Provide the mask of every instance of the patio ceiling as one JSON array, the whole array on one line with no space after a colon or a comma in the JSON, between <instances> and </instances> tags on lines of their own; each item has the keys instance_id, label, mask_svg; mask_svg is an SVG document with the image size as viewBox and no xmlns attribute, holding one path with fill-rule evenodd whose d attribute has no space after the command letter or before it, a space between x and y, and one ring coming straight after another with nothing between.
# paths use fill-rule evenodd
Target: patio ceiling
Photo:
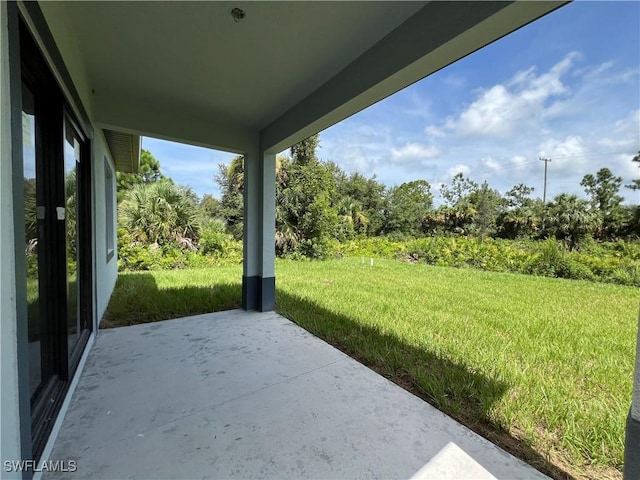
<instances>
[{"instance_id":1,"label":"patio ceiling","mask_svg":"<svg viewBox=\"0 0 640 480\"><path fill-rule=\"evenodd\" d=\"M566 2L273 2L41 2L41 7L58 44L77 54L74 80L91 92L89 110L97 124L106 128L241 152L260 135L262 146L275 152L335 123L560 6ZM244 10L246 17L236 23L229 12L236 6Z\"/></svg>"}]
</instances>

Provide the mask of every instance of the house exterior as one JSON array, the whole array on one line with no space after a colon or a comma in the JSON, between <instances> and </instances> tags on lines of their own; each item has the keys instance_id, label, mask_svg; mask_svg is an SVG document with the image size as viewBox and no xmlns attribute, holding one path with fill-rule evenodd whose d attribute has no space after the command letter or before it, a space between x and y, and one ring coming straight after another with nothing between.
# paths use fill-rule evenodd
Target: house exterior
<instances>
[{"instance_id":1,"label":"house exterior","mask_svg":"<svg viewBox=\"0 0 640 480\"><path fill-rule=\"evenodd\" d=\"M0 454L4 478L30 478L33 472L7 472L6 461L45 459L117 279L115 172L135 172L139 163L140 137L144 135L223 150L245 155L243 307L249 310L272 311L275 303L274 243L275 227L275 155L293 144L357 112L563 5L564 1L528 2L26 2L0 2L1 128L0 218L1 298L0 338L1 424Z\"/></svg>"}]
</instances>

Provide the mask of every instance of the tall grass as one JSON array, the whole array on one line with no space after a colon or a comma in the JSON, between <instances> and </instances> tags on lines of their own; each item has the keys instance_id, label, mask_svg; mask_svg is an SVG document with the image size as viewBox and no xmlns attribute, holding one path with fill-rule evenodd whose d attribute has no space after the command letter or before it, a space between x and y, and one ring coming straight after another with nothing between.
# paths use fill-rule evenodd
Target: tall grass
<instances>
[{"instance_id":1,"label":"tall grass","mask_svg":"<svg viewBox=\"0 0 640 480\"><path fill-rule=\"evenodd\" d=\"M358 258L316 263L278 262L277 267L279 312L398 382L407 386L436 406L492 438L558 478L563 474L539 464L545 459L576 475L618 478L623 458L624 426L630 403L635 341L640 293L637 288L511 274L455 269L377 259L372 267Z\"/></svg>"}]
</instances>

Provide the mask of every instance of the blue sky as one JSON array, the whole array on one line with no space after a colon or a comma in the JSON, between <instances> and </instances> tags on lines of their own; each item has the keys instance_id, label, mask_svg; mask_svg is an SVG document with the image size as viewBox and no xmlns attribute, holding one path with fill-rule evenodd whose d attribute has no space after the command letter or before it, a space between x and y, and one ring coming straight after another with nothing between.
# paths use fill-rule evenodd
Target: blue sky
<instances>
[{"instance_id":1,"label":"blue sky","mask_svg":"<svg viewBox=\"0 0 640 480\"><path fill-rule=\"evenodd\" d=\"M439 204L439 185L450 181L454 173L461 172L478 182L485 180L503 193L515 184L524 183L535 188L534 196L542 196L543 164L538 157L549 157L548 199L563 191L584 195L580 182L583 176L606 166L627 182L640 176L640 170L630 160L640 147L640 2L603 2L577 1L562 8L322 132L318 154L321 159L334 161L347 171L376 175L379 181L390 186L417 179L427 179ZM145 138L142 145L161 161L162 171L179 183L189 185L200 195L208 192L219 197L219 190L213 179L218 164L230 161L232 154ZM640 203L640 194L623 189L628 202Z\"/></svg>"}]
</instances>

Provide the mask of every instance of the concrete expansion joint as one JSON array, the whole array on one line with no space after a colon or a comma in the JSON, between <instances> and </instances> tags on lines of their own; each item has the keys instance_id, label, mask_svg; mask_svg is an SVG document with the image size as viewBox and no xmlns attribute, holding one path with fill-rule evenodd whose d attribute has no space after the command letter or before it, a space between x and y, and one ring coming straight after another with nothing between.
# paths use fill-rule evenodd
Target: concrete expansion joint
<instances>
[{"instance_id":1,"label":"concrete expansion joint","mask_svg":"<svg viewBox=\"0 0 640 480\"><path fill-rule=\"evenodd\" d=\"M117 439L120 441L135 437L143 437L147 434L173 424L198 415L206 411L213 410L217 408L236 401L240 399L245 398L260 392L289 382L323 369L342 362L344 362L349 359L347 358L340 359L285 379L283 380L231 398L227 400L206 407L185 415L178 416L163 424L154 426L141 432L136 432Z\"/></svg>"},{"instance_id":2,"label":"concrete expansion joint","mask_svg":"<svg viewBox=\"0 0 640 480\"><path fill-rule=\"evenodd\" d=\"M264 386L260 388L235 397L224 401L209 408L215 408L250 396L260 392L266 390L285 384L297 379L339 363L344 362L350 358L346 357L341 359L340 359L298 374L284 379L280 381Z\"/></svg>"}]
</instances>

